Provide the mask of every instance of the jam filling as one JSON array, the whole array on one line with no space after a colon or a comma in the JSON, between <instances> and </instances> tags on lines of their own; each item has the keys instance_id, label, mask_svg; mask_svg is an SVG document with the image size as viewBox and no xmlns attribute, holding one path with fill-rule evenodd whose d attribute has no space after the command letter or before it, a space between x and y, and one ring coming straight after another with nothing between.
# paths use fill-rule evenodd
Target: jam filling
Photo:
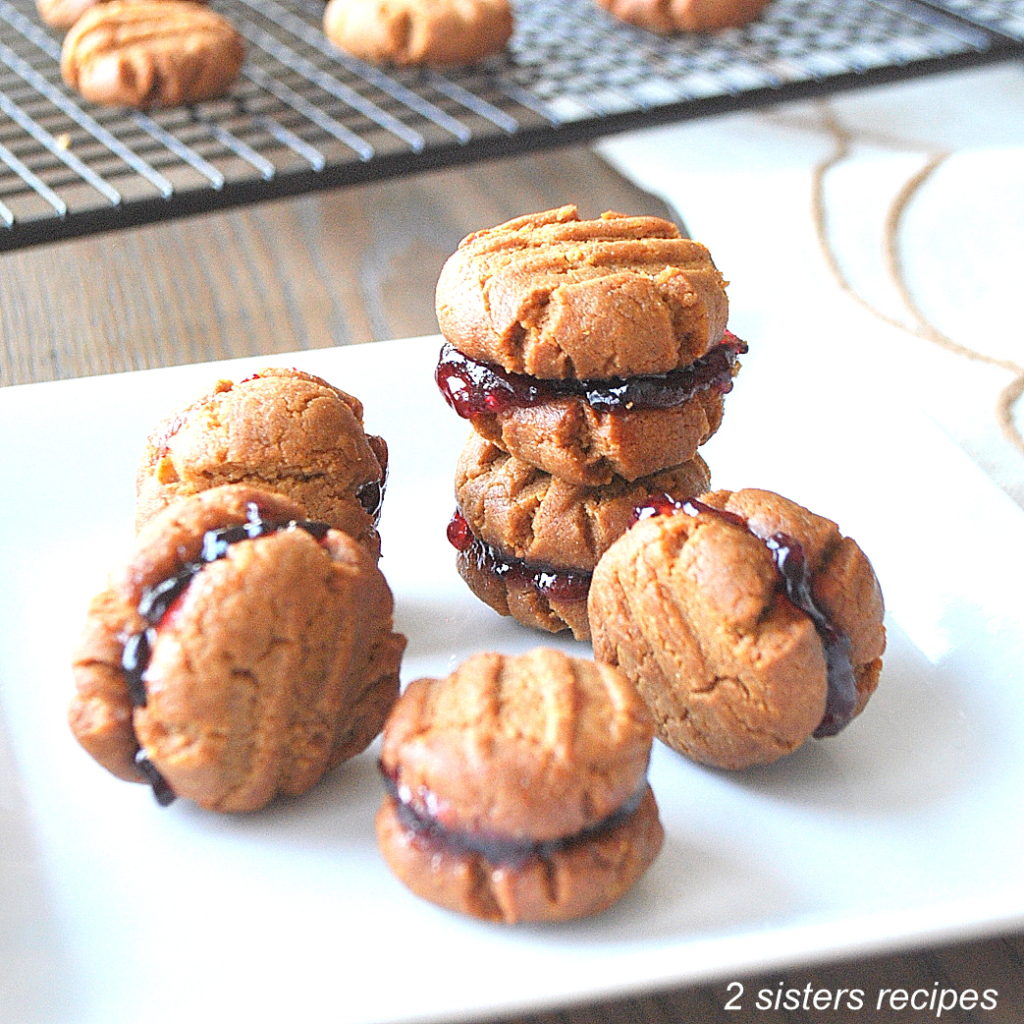
<instances>
[{"instance_id":1,"label":"jam filling","mask_svg":"<svg viewBox=\"0 0 1024 1024\"><path fill-rule=\"evenodd\" d=\"M690 365L661 375L642 375L628 378L588 379L545 379L510 372L498 367L471 359L446 341L442 347L435 375L435 381L449 405L463 418L504 412L510 409L537 406L564 397L581 398L598 412L620 413L636 409L669 409L683 404L699 393L710 390L722 394L731 391L736 358L747 351L746 343L727 330L721 343Z\"/></svg>"},{"instance_id":2,"label":"jam filling","mask_svg":"<svg viewBox=\"0 0 1024 1024\"><path fill-rule=\"evenodd\" d=\"M143 775L151 788L155 799L160 806L168 806L175 801L176 795L170 785L156 767L140 748L135 755L134 763Z\"/></svg>"},{"instance_id":3,"label":"jam filling","mask_svg":"<svg viewBox=\"0 0 1024 1024\"><path fill-rule=\"evenodd\" d=\"M371 518L375 529L379 524L383 502L388 480L388 466L386 454L382 458L378 453L378 460L381 465L381 474L379 478L367 481L358 488L355 496L364 510Z\"/></svg>"},{"instance_id":4,"label":"jam filling","mask_svg":"<svg viewBox=\"0 0 1024 1024\"><path fill-rule=\"evenodd\" d=\"M374 527L378 527L382 507L386 483L386 479L368 481L360 486L356 492L356 498L366 513L371 517Z\"/></svg>"},{"instance_id":5,"label":"jam filling","mask_svg":"<svg viewBox=\"0 0 1024 1024\"><path fill-rule=\"evenodd\" d=\"M493 575L502 580L528 583L547 598L564 601L582 601L587 599L591 580L591 573L579 570L570 570L527 562L506 554L475 536L461 512L457 509L447 527L448 541L476 565L479 570Z\"/></svg>"},{"instance_id":6,"label":"jam filling","mask_svg":"<svg viewBox=\"0 0 1024 1024\"><path fill-rule=\"evenodd\" d=\"M855 672L852 664L850 639L838 630L814 599L805 551L799 541L784 532L777 532L766 538L758 537L771 554L787 599L811 620L821 641L827 667L827 693L825 714L813 734L817 739L836 735L852 720L858 700ZM634 511L634 520L641 520L656 515L680 512L693 516L703 513L712 514L741 527L756 537L743 517L727 510L716 508L696 499L679 502L662 493L652 497Z\"/></svg>"},{"instance_id":7,"label":"jam filling","mask_svg":"<svg viewBox=\"0 0 1024 1024\"><path fill-rule=\"evenodd\" d=\"M132 705L143 708L147 702L145 675L160 626L169 611L203 567L226 556L231 546L239 541L256 538L289 529L302 529L318 540L322 540L330 528L326 523L296 520L275 522L261 520L256 505L249 503L246 523L210 530L204 534L199 555L196 559L185 564L174 574L144 589L137 610L147 624L145 629L128 637L124 646L121 665ZM175 799L172 788L140 749L134 762L150 784L158 802L164 807Z\"/></svg>"},{"instance_id":8,"label":"jam filling","mask_svg":"<svg viewBox=\"0 0 1024 1024\"><path fill-rule=\"evenodd\" d=\"M646 779L622 805L601 820L575 833L554 839L541 841L472 832L448 828L429 815L423 814L411 807L398 780L378 764L385 790L396 802L399 819L403 826L414 833L418 841L438 847L456 855L477 854L496 866L519 867L534 858L549 859L556 854L584 842L599 838L626 822L639 808L647 789Z\"/></svg>"}]
</instances>

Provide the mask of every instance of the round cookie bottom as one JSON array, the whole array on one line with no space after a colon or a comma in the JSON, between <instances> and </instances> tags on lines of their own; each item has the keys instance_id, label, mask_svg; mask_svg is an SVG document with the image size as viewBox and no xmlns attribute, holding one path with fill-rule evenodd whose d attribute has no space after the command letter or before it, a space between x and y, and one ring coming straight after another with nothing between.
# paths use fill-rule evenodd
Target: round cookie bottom
<instances>
[{"instance_id":1,"label":"round cookie bottom","mask_svg":"<svg viewBox=\"0 0 1024 1024\"><path fill-rule=\"evenodd\" d=\"M518 577L504 577L480 565L471 550L457 552L456 565L458 572L473 594L499 614L514 619L523 625L551 633L557 633L571 630L575 639L585 641L590 639L590 626L587 607L587 593L576 599L562 599L545 593L528 580Z\"/></svg>"},{"instance_id":2,"label":"round cookie bottom","mask_svg":"<svg viewBox=\"0 0 1024 1024\"><path fill-rule=\"evenodd\" d=\"M444 908L484 920L507 923L565 921L597 914L620 900L652 864L662 846L664 834L654 794L648 784L637 810L621 824L596 836L573 843L547 857L534 856L519 865L493 863L480 854L445 849L440 842L415 831L400 819L398 802L389 796L375 818L379 848L392 871L415 895Z\"/></svg>"},{"instance_id":3,"label":"round cookie bottom","mask_svg":"<svg viewBox=\"0 0 1024 1024\"><path fill-rule=\"evenodd\" d=\"M496 414L474 416L471 423L478 434L516 457L570 483L588 486L605 485L617 475L631 481L692 460L698 448L713 436L721 425L724 409L724 394L716 389L701 392L682 405L668 409L635 409L630 411L598 412L581 399L567 398L531 407L520 407Z\"/></svg>"}]
</instances>

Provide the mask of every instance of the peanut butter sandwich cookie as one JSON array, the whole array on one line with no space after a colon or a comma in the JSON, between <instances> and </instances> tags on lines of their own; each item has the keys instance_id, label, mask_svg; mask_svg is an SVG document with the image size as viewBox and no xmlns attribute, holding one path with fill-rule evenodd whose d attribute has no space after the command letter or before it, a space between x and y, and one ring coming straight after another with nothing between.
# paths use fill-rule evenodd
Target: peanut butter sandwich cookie
<instances>
[{"instance_id":1,"label":"peanut butter sandwich cookie","mask_svg":"<svg viewBox=\"0 0 1024 1024\"><path fill-rule=\"evenodd\" d=\"M619 20L659 34L694 33L712 32L728 28L740 27L755 19L768 4L770 0L597 0L598 4Z\"/></svg>"},{"instance_id":2,"label":"peanut butter sandwich cookie","mask_svg":"<svg viewBox=\"0 0 1024 1024\"><path fill-rule=\"evenodd\" d=\"M72 731L86 751L119 779L149 783L161 804L180 796L214 811L237 812L258 810L278 795L295 796L308 791L327 771L362 751L379 732L399 690L399 669L406 638L392 630L392 593L372 558L347 534L306 518L300 505L284 496L241 485L227 485L184 498L159 514L138 535L131 556L89 607L84 634L72 660L76 691L68 713Z\"/></svg>"},{"instance_id":3,"label":"peanut butter sandwich cookie","mask_svg":"<svg viewBox=\"0 0 1024 1024\"><path fill-rule=\"evenodd\" d=\"M136 526L141 526L172 501L226 483L244 483L285 494L302 504L306 516L349 533L375 555L379 554L378 524L387 476L388 450L383 438L365 433L362 402L312 374L289 368L269 368L237 382L220 381L194 402L159 425L148 439L137 477Z\"/></svg>"},{"instance_id":4,"label":"peanut butter sandwich cookie","mask_svg":"<svg viewBox=\"0 0 1024 1024\"><path fill-rule=\"evenodd\" d=\"M202 5L184 0L112 0L94 5L77 19L65 38L62 49L61 70L64 82L88 100L99 104L140 108L171 107L218 97L229 90L240 73L246 50L244 39L226 18Z\"/></svg>"},{"instance_id":5,"label":"peanut butter sandwich cookie","mask_svg":"<svg viewBox=\"0 0 1024 1024\"><path fill-rule=\"evenodd\" d=\"M883 596L870 562L855 541L841 534L836 524L771 491L717 491L680 503L664 497L650 501L637 523L609 548L595 569L588 602L595 657L619 667L636 684L653 715L659 739L697 762L732 770L771 762L795 750L811 737L835 736L863 709L878 683L885 643Z\"/></svg>"},{"instance_id":6,"label":"peanut butter sandwich cookie","mask_svg":"<svg viewBox=\"0 0 1024 1024\"><path fill-rule=\"evenodd\" d=\"M471 657L445 678L416 680L408 686L386 722L381 749L381 767L387 794L376 820L379 849L398 878L417 895L440 906L481 919L505 923L567 920L597 913L620 899L650 866L661 848L663 833L654 796L645 778L652 740L651 718L629 681L616 669L541 648L517 657L485 652Z\"/></svg>"},{"instance_id":7,"label":"peanut butter sandwich cookie","mask_svg":"<svg viewBox=\"0 0 1024 1024\"><path fill-rule=\"evenodd\" d=\"M607 483L617 475L631 481L688 461L721 424L723 403L746 345L726 330L728 308L725 283L703 244L681 237L676 225L656 217L630 217L608 212L597 220L582 220L573 205L520 218L468 236L444 265L436 289L436 312L445 341L435 377L448 403L480 433L511 454L569 482L591 486Z\"/></svg>"},{"instance_id":8,"label":"peanut butter sandwich cookie","mask_svg":"<svg viewBox=\"0 0 1024 1024\"><path fill-rule=\"evenodd\" d=\"M651 493L664 492L679 500L707 491L710 481L707 465L698 456L678 467L632 482L619 478L599 488L568 483L510 455L474 433L469 436L457 463L455 492L457 507L448 529L448 539L457 550L457 569L473 593L500 614L511 616L524 625L554 633L569 629L580 640L590 639L587 599L592 571L603 552L630 526L634 508Z\"/></svg>"},{"instance_id":9,"label":"peanut butter sandwich cookie","mask_svg":"<svg viewBox=\"0 0 1024 1024\"><path fill-rule=\"evenodd\" d=\"M421 65L454 66L473 63L504 49L513 32L513 14L509 0L330 0L324 11L323 26L325 35L334 45L370 63L403 66Z\"/></svg>"}]
</instances>

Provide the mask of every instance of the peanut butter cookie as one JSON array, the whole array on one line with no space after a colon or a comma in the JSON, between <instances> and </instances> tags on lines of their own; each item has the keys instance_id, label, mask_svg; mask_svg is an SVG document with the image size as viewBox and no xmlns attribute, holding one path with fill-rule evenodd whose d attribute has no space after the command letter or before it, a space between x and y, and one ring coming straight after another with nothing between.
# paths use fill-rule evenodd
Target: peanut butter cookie
<instances>
[{"instance_id":1,"label":"peanut butter cookie","mask_svg":"<svg viewBox=\"0 0 1024 1024\"><path fill-rule=\"evenodd\" d=\"M386 480L388 453L384 439L364 432L362 402L313 374L289 368L268 368L238 382L220 381L211 390L157 427L148 440L137 476L137 527L174 500L225 483L245 483L286 494L304 505L306 516L351 534L374 554L379 554L379 539L376 531Z\"/></svg>"},{"instance_id":2,"label":"peanut butter cookie","mask_svg":"<svg viewBox=\"0 0 1024 1024\"><path fill-rule=\"evenodd\" d=\"M437 286L437 319L446 340L435 376L444 397L482 435L517 457L576 484L599 485L619 476L632 480L686 462L720 426L724 401L746 345L725 330L728 308L724 281L704 246L681 236L675 225L657 217L630 217L609 213L596 220L582 220L573 206L520 218L469 236L444 265Z\"/></svg>"},{"instance_id":3,"label":"peanut butter cookie","mask_svg":"<svg viewBox=\"0 0 1024 1024\"><path fill-rule=\"evenodd\" d=\"M658 513L642 519L608 549L595 569L588 603L595 657L617 666L636 684L652 712L660 740L697 761L730 770L772 761L794 751L809 738L835 735L860 713L877 686L885 643L882 596L875 573L860 547L832 522L772 492L750 489L736 492L717 491L687 502L655 501L649 510Z\"/></svg>"},{"instance_id":4,"label":"peanut butter cookie","mask_svg":"<svg viewBox=\"0 0 1024 1024\"><path fill-rule=\"evenodd\" d=\"M472 63L502 50L510 39L513 29L513 14L508 0L330 0L324 12L323 24L325 35L335 45L359 58L375 64L452 66Z\"/></svg>"},{"instance_id":5,"label":"peanut butter cookie","mask_svg":"<svg viewBox=\"0 0 1024 1024\"><path fill-rule=\"evenodd\" d=\"M471 657L444 679L419 679L408 686L385 725L380 762L388 794L377 816L377 837L383 855L399 879L421 898L481 919L503 922L564 920L597 913L624 896L654 860L664 839L656 803L645 777L652 737L649 714L628 680L615 669L542 648L517 657L485 652Z\"/></svg>"},{"instance_id":6,"label":"peanut butter cookie","mask_svg":"<svg viewBox=\"0 0 1024 1024\"><path fill-rule=\"evenodd\" d=\"M598 4L621 21L661 34L713 32L727 28L740 27L755 19L768 4L770 0L597 0Z\"/></svg>"},{"instance_id":7,"label":"peanut butter cookie","mask_svg":"<svg viewBox=\"0 0 1024 1024\"><path fill-rule=\"evenodd\" d=\"M259 809L279 794L293 796L306 792L330 769L363 750L378 733L398 693L399 666L406 639L392 630L392 594L372 559L348 535L303 518L302 507L285 497L243 486L225 486L180 500L151 521L139 534L132 555L90 606L85 631L72 663L76 688L68 718L79 743L102 765L121 779L150 783L161 803L180 796L211 810L237 812Z\"/></svg>"},{"instance_id":8,"label":"peanut butter cookie","mask_svg":"<svg viewBox=\"0 0 1024 1024\"><path fill-rule=\"evenodd\" d=\"M541 379L599 379L668 373L700 358L722 338L728 310L723 279L703 244L682 237L675 224L653 216L632 217L609 212L594 220L581 219L576 207L571 205L515 219L467 236L443 266L436 289L436 311L442 334L469 359Z\"/></svg>"},{"instance_id":9,"label":"peanut butter cookie","mask_svg":"<svg viewBox=\"0 0 1024 1024\"><path fill-rule=\"evenodd\" d=\"M554 633L570 629L577 640L590 639L587 598L592 572L601 555L631 525L634 508L653 493L667 493L679 500L707 491L710 480L707 466L699 456L683 465L634 482L618 479L602 487L586 487L566 482L512 456L475 434L469 435L457 464L455 495L458 508L448 529L449 539L458 550L457 569L472 591L500 614L509 615L525 625Z\"/></svg>"},{"instance_id":10,"label":"peanut butter cookie","mask_svg":"<svg viewBox=\"0 0 1024 1024\"><path fill-rule=\"evenodd\" d=\"M77 20L63 43L61 69L64 81L91 102L107 105L146 108L178 106L216 97L227 91L238 77L245 55L245 41L223 16L189 0L111 0L92 7Z\"/></svg>"}]
</instances>

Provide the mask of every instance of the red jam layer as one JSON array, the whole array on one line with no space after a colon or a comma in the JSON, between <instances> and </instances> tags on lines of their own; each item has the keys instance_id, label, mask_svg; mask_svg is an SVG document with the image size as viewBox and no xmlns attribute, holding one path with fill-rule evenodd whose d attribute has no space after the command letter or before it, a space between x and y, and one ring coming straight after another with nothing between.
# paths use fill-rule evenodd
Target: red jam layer
<instances>
[{"instance_id":1,"label":"red jam layer","mask_svg":"<svg viewBox=\"0 0 1024 1024\"><path fill-rule=\"evenodd\" d=\"M146 756L141 749L136 752L135 759L135 764L151 787L154 797L160 806L168 806L176 800L176 794L164 777L152 762Z\"/></svg>"},{"instance_id":2,"label":"red jam layer","mask_svg":"<svg viewBox=\"0 0 1024 1024\"><path fill-rule=\"evenodd\" d=\"M414 833L417 842L456 855L472 854L482 856L491 864L516 868L534 858L549 859L554 855L577 844L598 838L626 822L639 808L647 789L646 779L621 806L601 820L577 832L557 839L535 842L525 839L455 830L442 825L437 819L421 813L410 806L398 781L378 763L385 791L396 801L399 818L403 826Z\"/></svg>"},{"instance_id":3,"label":"red jam layer","mask_svg":"<svg viewBox=\"0 0 1024 1024\"><path fill-rule=\"evenodd\" d=\"M724 509L719 509L695 499L678 501L665 494L653 496L634 510L634 520L641 520L656 515L680 512L693 516L708 513L740 526L759 539L770 551L786 597L792 604L809 617L821 641L826 660L828 686L825 715L813 734L817 738L837 735L852 719L859 701L849 638L838 630L813 597L810 574L804 550L800 542L786 533L778 532L766 538L757 536L742 516Z\"/></svg>"},{"instance_id":4,"label":"red jam layer","mask_svg":"<svg viewBox=\"0 0 1024 1024\"><path fill-rule=\"evenodd\" d=\"M261 520L255 505L250 505L248 522L234 526L215 529L205 532L198 558L185 564L171 576L145 589L139 601L138 612L147 624L145 629L128 637L123 648L121 665L132 705L143 708L148 703L144 676L161 624L197 574L205 565L223 558L233 544L289 529L302 529L321 541L330 528L324 523L305 521L271 522ZM163 806L174 801L174 792L141 750L136 754L136 764L150 783L157 801Z\"/></svg>"},{"instance_id":5,"label":"red jam layer","mask_svg":"<svg viewBox=\"0 0 1024 1024\"><path fill-rule=\"evenodd\" d=\"M529 583L547 598L563 601L585 601L588 595L591 579L590 572L569 570L526 562L508 555L479 539L473 534L461 512L457 509L447 527L447 535L450 542L458 551L474 561L478 569L504 580Z\"/></svg>"},{"instance_id":6,"label":"red jam layer","mask_svg":"<svg viewBox=\"0 0 1024 1024\"><path fill-rule=\"evenodd\" d=\"M386 485L386 475L379 480L371 480L361 485L356 492L356 498L364 510L371 518L375 529L379 524Z\"/></svg>"},{"instance_id":7,"label":"red jam layer","mask_svg":"<svg viewBox=\"0 0 1024 1024\"><path fill-rule=\"evenodd\" d=\"M724 394L731 390L734 368L738 356L747 351L747 344L727 330L722 342L694 363L666 374L604 379L543 379L509 372L495 366L470 359L449 343L444 342L435 374L435 381L449 405L463 418L504 412L510 409L535 406L566 397L582 399L598 412L619 413L637 409L667 409L682 405L701 392L711 390Z\"/></svg>"}]
</instances>

